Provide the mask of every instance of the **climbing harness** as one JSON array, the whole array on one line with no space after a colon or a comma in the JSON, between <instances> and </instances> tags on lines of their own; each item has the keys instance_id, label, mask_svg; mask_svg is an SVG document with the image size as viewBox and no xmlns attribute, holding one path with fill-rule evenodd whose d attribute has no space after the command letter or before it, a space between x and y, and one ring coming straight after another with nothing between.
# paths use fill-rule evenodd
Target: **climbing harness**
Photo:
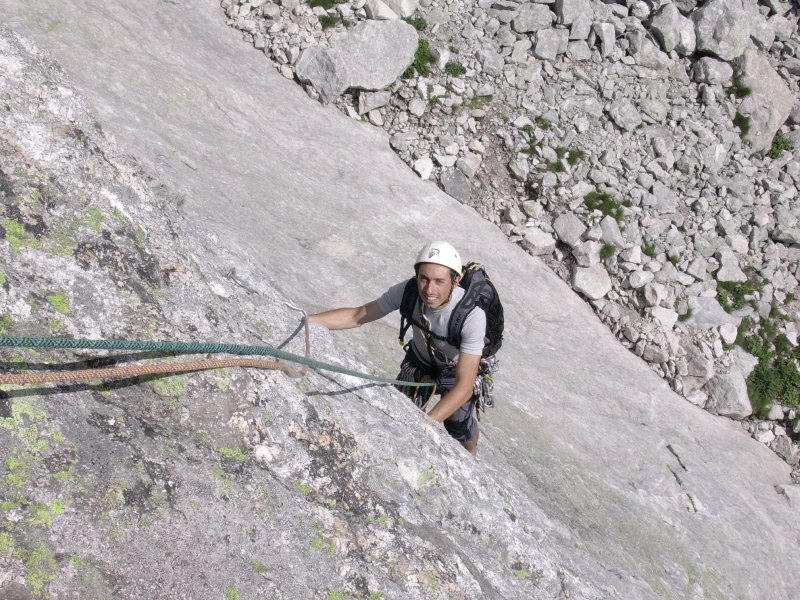
<instances>
[{"instance_id":1,"label":"climbing harness","mask_svg":"<svg viewBox=\"0 0 800 600\"><path fill-rule=\"evenodd\" d=\"M305 357L267 346L258 346L212 343L159 342L128 340L111 340L0 336L0 347L15 347L49 349L131 350L178 354L213 354L220 353L251 356L269 356L285 361L303 365L302 369L296 370L280 362L244 358L212 359L187 362L177 362L93 369L32 373L0 373L0 385L7 384L21 385L54 382L60 383L131 377L154 374L179 373L237 366L264 369L276 369L284 372L291 377L300 377L310 368L338 373L378 383L419 387L432 387L432 383L402 381L359 372L310 358L310 338L307 315L301 308L290 306L294 310L302 311L305 330Z\"/></svg>"}]
</instances>

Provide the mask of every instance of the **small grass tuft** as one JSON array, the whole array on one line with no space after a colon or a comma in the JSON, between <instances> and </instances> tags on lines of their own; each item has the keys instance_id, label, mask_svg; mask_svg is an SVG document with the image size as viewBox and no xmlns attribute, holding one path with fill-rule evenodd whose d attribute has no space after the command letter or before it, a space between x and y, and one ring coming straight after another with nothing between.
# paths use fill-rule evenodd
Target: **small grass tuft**
<instances>
[{"instance_id":1,"label":"small grass tuft","mask_svg":"<svg viewBox=\"0 0 800 600\"><path fill-rule=\"evenodd\" d=\"M466 68L460 64L454 61L450 61L446 63L444 70L447 73L452 76L456 77L460 77L466 73Z\"/></svg>"},{"instance_id":2,"label":"small grass tuft","mask_svg":"<svg viewBox=\"0 0 800 600\"><path fill-rule=\"evenodd\" d=\"M616 254L617 250L616 246L612 244L604 244L600 251L600 257L602 260L606 260L612 257Z\"/></svg>"},{"instance_id":3,"label":"small grass tuft","mask_svg":"<svg viewBox=\"0 0 800 600\"><path fill-rule=\"evenodd\" d=\"M418 31L425 31L428 27L428 23L424 18L420 16L414 17L408 17L403 19L408 23L414 27Z\"/></svg>"},{"instance_id":4,"label":"small grass tuft","mask_svg":"<svg viewBox=\"0 0 800 600\"><path fill-rule=\"evenodd\" d=\"M624 212L621 205L617 202L607 193L594 190L584 196L584 200L585 204L589 210L599 210L605 216L610 216L620 223L624 217Z\"/></svg>"},{"instance_id":5,"label":"small grass tuft","mask_svg":"<svg viewBox=\"0 0 800 600\"><path fill-rule=\"evenodd\" d=\"M647 256L651 258L656 258L657 254L655 243L651 242L645 244L642 249L642 253Z\"/></svg>"},{"instance_id":6,"label":"small grass tuft","mask_svg":"<svg viewBox=\"0 0 800 600\"><path fill-rule=\"evenodd\" d=\"M773 138L770 150L768 151L767 156L773 159L777 159L785 150L789 150L793 148L793 146L789 139L785 137L781 131L778 131Z\"/></svg>"},{"instance_id":7,"label":"small grass tuft","mask_svg":"<svg viewBox=\"0 0 800 600\"><path fill-rule=\"evenodd\" d=\"M744 137L749 133L750 129L750 118L738 112L737 113L733 120L733 124L740 129L741 136Z\"/></svg>"},{"instance_id":8,"label":"small grass tuft","mask_svg":"<svg viewBox=\"0 0 800 600\"><path fill-rule=\"evenodd\" d=\"M404 79L408 79L414 76L415 73L424 76L430 74L430 65L436 61L428 41L421 37L418 42L418 47L414 59L411 64L401 76Z\"/></svg>"},{"instance_id":9,"label":"small grass tuft","mask_svg":"<svg viewBox=\"0 0 800 600\"><path fill-rule=\"evenodd\" d=\"M537 126L544 130L548 130L550 127L550 121L540 115L534 116L534 121Z\"/></svg>"},{"instance_id":10,"label":"small grass tuft","mask_svg":"<svg viewBox=\"0 0 800 600\"><path fill-rule=\"evenodd\" d=\"M323 29L327 29L335 26L337 22L337 18L333 16L325 14L326 15L319 15L318 19Z\"/></svg>"}]
</instances>

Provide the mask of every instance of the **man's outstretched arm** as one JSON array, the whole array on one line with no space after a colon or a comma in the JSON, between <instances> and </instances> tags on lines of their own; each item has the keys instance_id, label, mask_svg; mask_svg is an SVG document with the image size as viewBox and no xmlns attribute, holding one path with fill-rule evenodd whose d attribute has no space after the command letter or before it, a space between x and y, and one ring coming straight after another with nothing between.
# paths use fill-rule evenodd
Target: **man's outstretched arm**
<instances>
[{"instance_id":1,"label":"man's outstretched arm","mask_svg":"<svg viewBox=\"0 0 800 600\"><path fill-rule=\"evenodd\" d=\"M378 301L376 300L359 307L346 307L338 308L309 316L309 322L319 324L331 330L337 330L355 328L367 323L380 319L388 313L382 310L378 305Z\"/></svg>"}]
</instances>

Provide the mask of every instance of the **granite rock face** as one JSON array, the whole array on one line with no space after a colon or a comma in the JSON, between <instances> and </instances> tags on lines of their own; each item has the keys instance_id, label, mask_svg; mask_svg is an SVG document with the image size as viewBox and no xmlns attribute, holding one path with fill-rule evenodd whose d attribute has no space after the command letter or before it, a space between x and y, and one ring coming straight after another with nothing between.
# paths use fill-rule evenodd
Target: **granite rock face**
<instances>
[{"instance_id":1,"label":"granite rock face","mask_svg":"<svg viewBox=\"0 0 800 600\"><path fill-rule=\"evenodd\" d=\"M367 301L409 276L409 264L424 239L444 237L489 268L503 295L509 325L496 387L497 407L484 415L478 463L396 392L345 376L310 372L303 380L239 369L103 387L12 392L0 398L0 449L5 466L3 520L2 593L89 597L157 597L169 588L194 597L429 597L433 592L469 597L616 598L705 597L790 598L798 550L790 471L797 456L784 425L747 418L740 424L701 410L712 375L729 372L731 325L744 317L764 319L797 283L785 232L798 227L792 199L796 160L753 157L730 124L734 99L720 85L694 82L684 58L663 69L638 63L648 6L591 4L594 22L575 17L568 35L586 44L592 59L564 69L568 55L541 65L511 29L519 4L497 1L485 14L437 5L425 14L445 39L486 49L456 53L437 41L434 74L390 84L391 101L358 114L358 93L340 95L335 108L314 103L291 80L303 45L335 38L306 3L222 3L234 33L215 2L121 4L110 14L103 2L3 2L3 17L56 56L65 68L37 69L49 60L32 42L9 37L2 47L4 197L2 222L3 323L12 333L218 340L279 346L302 353L289 300L314 310ZM360 370L393 375L399 356L394 322L344 332L312 331L313 357ZM770 279L736 315L721 309L713 276L730 257L719 244L729 245L744 266ZM565 284L579 260L605 269L612 287L598 300L583 301ZM449 171L460 172L471 186L467 208L405 168L380 128L391 132L393 147L437 182ZM8 365L107 360L87 353L33 354L4 354ZM569 211L586 227L573 247L555 240L554 220ZM613 126L606 111L625 96L643 120L631 131ZM690 324L695 297L714 301L727 317L697 328ZM525 251L525 233L536 229L552 240L545 265ZM677 198L672 214L644 204L647 196L667 197L658 181ZM324 11L335 18L364 20L358 2ZM461 61L466 73L441 75L449 61ZM276 72L240 36L276 59ZM765 557L755 575L748 557Z\"/></svg>"}]
</instances>

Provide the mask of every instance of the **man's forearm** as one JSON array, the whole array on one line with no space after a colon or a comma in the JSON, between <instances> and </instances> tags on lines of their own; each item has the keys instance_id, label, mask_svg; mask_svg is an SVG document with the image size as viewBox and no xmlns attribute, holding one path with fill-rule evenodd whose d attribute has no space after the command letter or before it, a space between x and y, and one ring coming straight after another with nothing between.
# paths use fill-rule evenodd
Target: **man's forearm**
<instances>
[{"instance_id":1,"label":"man's forearm","mask_svg":"<svg viewBox=\"0 0 800 600\"><path fill-rule=\"evenodd\" d=\"M443 395L440 400L430 412L428 416L438 422L442 422L454 414L464 403L468 401L472 394L473 386L469 386L455 387L449 392Z\"/></svg>"},{"instance_id":2,"label":"man's forearm","mask_svg":"<svg viewBox=\"0 0 800 600\"><path fill-rule=\"evenodd\" d=\"M338 330L358 327L360 323L358 318L359 314L363 307L342 307L309 316L309 322L319 324L331 330Z\"/></svg>"}]
</instances>

